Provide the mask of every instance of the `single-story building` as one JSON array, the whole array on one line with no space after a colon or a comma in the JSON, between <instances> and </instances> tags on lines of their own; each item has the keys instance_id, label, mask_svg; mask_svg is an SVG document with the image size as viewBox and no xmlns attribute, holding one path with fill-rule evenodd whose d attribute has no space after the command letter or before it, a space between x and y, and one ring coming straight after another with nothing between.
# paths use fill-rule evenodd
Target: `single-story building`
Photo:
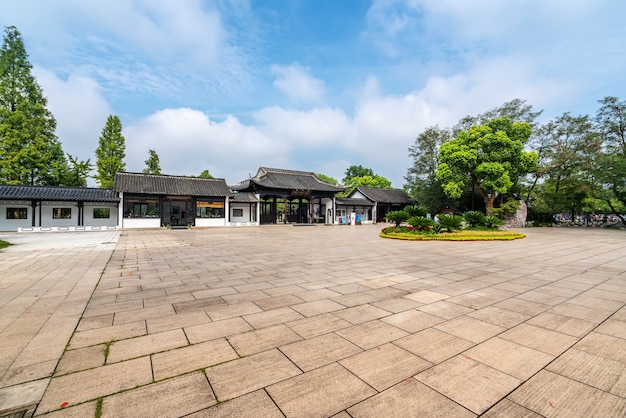
<instances>
[{"instance_id":1,"label":"single-story building","mask_svg":"<svg viewBox=\"0 0 626 418\"><path fill-rule=\"evenodd\" d=\"M335 223L344 225L358 223L375 223L374 211L375 203L364 197L349 197L344 198L335 198L336 208L336 214Z\"/></svg>"},{"instance_id":2,"label":"single-story building","mask_svg":"<svg viewBox=\"0 0 626 418\"><path fill-rule=\"evenodd\" d=\"M245 226L258 225L259 213L259 199L254 193L238 192L231 192L229 203L230 210L229 219L230 226Z\"/></svg>"},{"instance_id":3,"label":"single-story building","mask_svg":"<svg viewBox=\"0 0 626 418\"><path fill-rule=\"evenodd\" d=\"M234 191L256 194L259 199L260 206L259 219L261 224L294 223L322 223L331 224L335 218L334 198L336 193L343 191L346 188L327 183L321 179L313 172L309 172L261 167L255 176L230 187Z\"/></svg>"},{"instance_id":4,"label":"single-story building","mask_svg":"<svg viewBox=\"0 0 626 418\"><path fill-rule=\"evenodd\" d=\"M85 230L116 229L118 225L118 211L120 199L117 193L109 189L66 187L13 185L0 185L0 231L20 231Z\"/></svg>"},{"instance_id":5,"label":"single-story building","mask_svg":"<svg viewBox=\"0 0 626 418\"><path fill-rule=\"evenodd\" d=\"M230 190L224 179L211 179L192 177L135 173L116 173L114 189L119 195L121 203L119 209L119 217L122 228L155 228L163 226L175 227L180 226L228 226L229 222L227 216L230 212L229 202Z\"/></svg>"},{"instance_id":6,"label":"single-story building","mask_svg":"<svg viewBox=\"0 0 626 418\"><path fill-rule=\"evenodd\" d=\"M416 203L402 190L393 188L384 188L362 187L358 186L349 196L350 200L346 206L348 209L351 205L355 210L357 207L354 202L359 202L353 199L365 199L371 203L371 207L366 214L366 220L372 220L375 222L383 222L387 213L391 211L401 210L408 205ZM362 210L366 207L362 205Z\"/></svg>"}]
</instances>

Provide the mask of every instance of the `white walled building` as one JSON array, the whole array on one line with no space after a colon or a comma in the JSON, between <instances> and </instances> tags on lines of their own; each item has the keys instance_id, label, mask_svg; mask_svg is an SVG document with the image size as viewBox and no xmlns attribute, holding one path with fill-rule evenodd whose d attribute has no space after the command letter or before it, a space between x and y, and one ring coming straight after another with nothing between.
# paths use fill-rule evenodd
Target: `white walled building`
<instances>
[{"instance_id":1,"label":"white walled building","mask_svg":"<svg viewBox=\"0 0 626 418\"><path fill-rule=\"evenodd\" d=\"M116 229L118 225L118 208L120 200L118 195L112 190L107 189L64 187L8 185L0 185L0 231L16 231L87 230Z\"/></svg>"}]
</instances>

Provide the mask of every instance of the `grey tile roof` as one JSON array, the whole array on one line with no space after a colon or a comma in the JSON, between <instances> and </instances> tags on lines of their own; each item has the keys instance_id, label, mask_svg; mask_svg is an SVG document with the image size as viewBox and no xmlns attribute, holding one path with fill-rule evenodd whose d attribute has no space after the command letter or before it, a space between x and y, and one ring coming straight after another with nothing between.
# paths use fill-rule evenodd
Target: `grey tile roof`
<instances>
[{"instance_id":1,"label":"grey tile roof","mask_svg":"<svg viewBox=\"0 0 626 418\"><path fill-rule=\"evenodd\" d=\"M164 175L159 175L136 173L126 173L116 173L114 190L129 193L156 194L180 196L209 196L224 197L229 196L230 190L224 179L210 179L191 177Z\"/></svg>"},{"instance_id":2,"label":"grey tile roof","mask_svg":"<svg viewBox=\"0 0 626 418\"><path fill-rule=\"evenodd\" d=\"M335 200L337 205L350 206L374 206L374 203L368 199L360 198L336 198Z\"/></svg>"},{"instance_id":3,"label":"grey tile roof","mask_svg":"<svg viewBox=\"0 0 626 418\"><path fill-rule=\"evenodd\" d=\"M254 193L240 192L236 192L231 194L230 199L231 202L242 203L255 203L259 202L259 200Z\"/></svg>"},{"instance_id":4,"label":"grey tile roof","mask_svg":"<svg viewBox=\"0 0 626 418\"><path fill-rule=\"evenodd\" d=\"M9 185L0 185L0 200L36 200L59 201L107 202L119 202L119 197L117 193L110 189L87 188L67 187L41 186Z\"/></svg>"},{"instance_id":5,"label":"grey tile roof","mask_svg":"<svg viewBox=\"0 0 626 418\"><path fill-rule=\"evenodd\" d=\"M392 204L407 205L412 203L411 199L402 189L386 188L357 187L352 195L357 191L358 191L372 201L379 203L387 203Z\"/></svg>"},{"instance_id":6,"label":"grey tile roof","mask_svg":"<svg viewBox=\"0 0 626 418\"><path fill-rule=\"evenodd\" d=\"M250 188L254 184L267 189L294 190L305 190L331 192L335 193L346 189L343 187L332 185L323 181L314 172L309 172L261 167L253 178L243 181L231 187L235 190L245 190Z\"/></svg>"}]
</instances>

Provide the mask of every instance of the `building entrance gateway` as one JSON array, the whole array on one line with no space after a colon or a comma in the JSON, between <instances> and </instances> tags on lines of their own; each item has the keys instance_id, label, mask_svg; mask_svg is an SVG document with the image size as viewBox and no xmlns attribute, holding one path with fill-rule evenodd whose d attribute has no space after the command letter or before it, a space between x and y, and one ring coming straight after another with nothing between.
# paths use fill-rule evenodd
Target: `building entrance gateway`
<instances>
[{"instance_id":1,"label":"building entrance gateway","mask_svg":"<svg viewBox=\"0 0 626 418\"><path fill-rule=\"evenodd\" d=\"M168 196L164 199L163 206L162 223L171 225L172 226L187 226L189 225L194 226L195 222L195 214L194 201L191 197L179 196Z\"/></svg>"},{"instance_id":2,"label":"building entrance gateway","mask_svg":"<svg viewBox=\"0 0 626 418\"><path fill-rule=\"evenodd\" d=\"M322 180L313 172L308 172L261 167L255 176L241 182L231 187L234 191L241 192L253 193L260 197L260 224L289 223L332 223L333 219L326 216L326 208L334 208L334 195L346 188L327 183Z\"/></svg>"}]
</instances>

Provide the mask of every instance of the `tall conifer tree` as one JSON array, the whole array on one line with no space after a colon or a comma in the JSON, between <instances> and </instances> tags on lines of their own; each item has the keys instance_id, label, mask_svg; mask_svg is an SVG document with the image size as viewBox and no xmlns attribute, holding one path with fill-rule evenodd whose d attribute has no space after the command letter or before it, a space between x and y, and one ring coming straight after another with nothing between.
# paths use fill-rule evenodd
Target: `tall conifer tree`
<instances>
[{"instance_id":1,"label":"tall conifer tree","mask_svg":"<svg viewBox=\"0 0 626 418\"><path fill-rule=\"evenodd\" d=\"M108 118L99 140L99 145L96 151L96 155L97 159L96 163L97 171L95 178L101 188L112 188L114 184L116 172L123 172L126 168L124 161L125 155L125 139L122 134L122 123L118 116L110 115Z\"/></svg>"},{"instance_id":2,"label":"tall conifer tree","mask_svg":"<svg viewBox=\"0 0 626 418\"><path fill-rule=\"evenodd\" d=\"M47 107L47 101L40 87L31 72L32 68L20 33L13 25L5 28L4 42L0 51L0 184L59 185L62 181L60 176L67 168L67 161L55 133L56 121Z\"/></svg>"},{"instance_id":3,"label":"tall conifer tree","mask_svg":"<svg viewBox=\"0 0 626 418\"><path fill-rule=\"evenodd\" d=\"M149 158L145 162L147 167L143 171L143 173L148 174L155 174L160 175L161 173L160 160L158 155L155 150L149 149Z\"/></svg>"}]
</instances>

